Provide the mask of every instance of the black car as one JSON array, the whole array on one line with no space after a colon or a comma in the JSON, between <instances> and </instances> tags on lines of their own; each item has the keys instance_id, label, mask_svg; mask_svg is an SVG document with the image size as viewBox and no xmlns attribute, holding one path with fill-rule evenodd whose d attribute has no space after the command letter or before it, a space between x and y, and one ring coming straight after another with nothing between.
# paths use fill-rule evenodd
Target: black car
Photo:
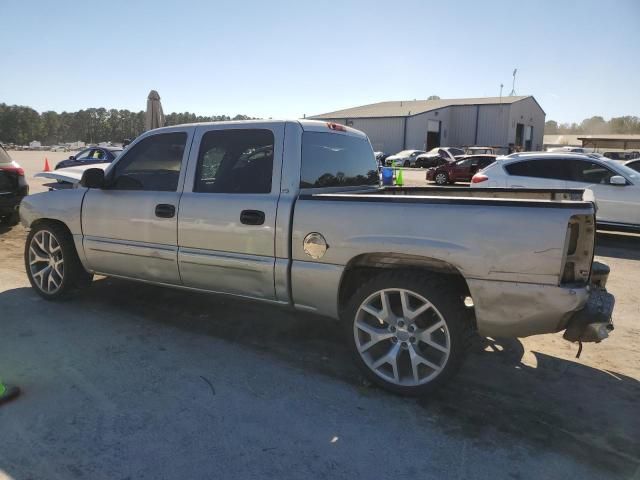
<instances>
[{"instance_id":1,"label":"black car","mask_svg":"<svg viewBox=\"0 0 640 480\"><path fill-rule=\"evenodd\" d=\"M2 146L0 146L0 220L12 225L18 224L19 220L18 208L23 197L28 195L29 188L25 178L23 169L17 163L12 160Z\"/></svg>"},{"instance_id":2,"label":"black car","mask_svg":"<svg viewBox=\"0 0 640 480\"><path fill-rule=\"evenodd\" d=\"M93 164L110 163L122 152L122 148L118 147L91 147L69 157L69 159L58 162L54 169L56 169Z\"/></svg>"}]
</instances>

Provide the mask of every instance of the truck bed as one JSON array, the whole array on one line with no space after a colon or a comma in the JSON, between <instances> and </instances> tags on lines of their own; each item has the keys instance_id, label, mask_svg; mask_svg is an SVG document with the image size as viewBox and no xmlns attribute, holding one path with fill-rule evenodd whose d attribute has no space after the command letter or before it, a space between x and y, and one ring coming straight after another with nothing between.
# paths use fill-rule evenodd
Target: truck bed
<instances>
[{"instance_id":1,"label":"truck bed","mask_svg":"<svg viewBox=\"0 0 640 480\"><path fill-rule=\"evenodd\" d=\"M335 193L318 193L306 195L302 194L300 198L320 200L341 200L408 203L427 203L436 204L440 203L487 204L492 203L506 206L510 205L525 206L530 204L535 206L574 207L585 202L593 202L592 191L579 189L528 189L494 188L442 187L384 187L376 190L363 190Z\"/></svg>"}]
</instances>

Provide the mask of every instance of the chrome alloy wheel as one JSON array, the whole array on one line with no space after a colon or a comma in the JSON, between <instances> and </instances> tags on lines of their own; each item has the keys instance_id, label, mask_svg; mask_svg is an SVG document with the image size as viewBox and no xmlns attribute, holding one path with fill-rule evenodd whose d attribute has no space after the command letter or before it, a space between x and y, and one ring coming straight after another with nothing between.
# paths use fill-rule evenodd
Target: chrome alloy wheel
<instances>
[{"instance_id":1,"label":"chrome alloy wheel","mask_svg":"<svg viewBox=\"0 0 640 480\"><path fill-rule=\"evenodd\" d=\"M58 291L62 284L64 277L64 262L62 249L54 234L46 230L41 230L35 234L31 240L29 247L29 255L28 257L30 274L35 283L41 291L48 294L52 294Z\"/></svg>"},{"instance_id":2,"label":"chrome alloy wheel","mask_svg":"<svg viewBox=\"0 0 640 480\"><path fill-rule=\"evenodd\" d=\"M363 301L356 314L353 331L357 348L360 356L369 369L384 380L400 386L418 386L429 382L439 375L446 365L449 358L451 347L450 335L446 322L435 306L422 296L409 290L392 288L376 291Z\"/></svg>"}]
</instances>

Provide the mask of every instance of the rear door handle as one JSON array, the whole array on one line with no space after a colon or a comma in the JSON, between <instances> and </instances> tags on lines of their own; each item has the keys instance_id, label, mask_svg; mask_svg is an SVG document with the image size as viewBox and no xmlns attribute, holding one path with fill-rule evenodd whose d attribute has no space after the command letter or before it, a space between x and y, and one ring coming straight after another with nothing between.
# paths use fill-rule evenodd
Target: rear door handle
<instances>
[{"instance_id":1,"label":"rear door handle","mask_svg":"<svg viewBox=\"0 0 640 480\"><path fill-rule=\"evenodd\" d=\"M265 214L263 211L255 210L243 210L240 215L240 220L242 224L249 225L260 225L264 224L265 220Z\"/></svg>"},{"instance_id":2,"label":"rear door handle","mask_svg":"<svg viewBox=\"0 0 640 480\"><path fill-rule=\"evenodd\" d=\"M175 215L175 206L168 204L158 204L155 208L155 216L162 218L173 218Z\"/></svg>"}]
</instances>

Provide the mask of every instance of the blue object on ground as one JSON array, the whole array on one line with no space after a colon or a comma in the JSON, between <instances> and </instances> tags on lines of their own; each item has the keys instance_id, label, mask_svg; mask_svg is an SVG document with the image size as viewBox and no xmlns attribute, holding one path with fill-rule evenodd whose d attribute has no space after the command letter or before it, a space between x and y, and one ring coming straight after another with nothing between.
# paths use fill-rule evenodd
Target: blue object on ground
<instances>
[{"instance_id":1,"label":"blue object on ground","mask_svg":"<svg viewBox=\"0 0 640 480\"><path fill-rule=\"evenodd\" d=\"M392 186L393 184L393 168L391 167L383 167L382 170L382 184L386 186Z\"/></svg>"}]
</instances>

